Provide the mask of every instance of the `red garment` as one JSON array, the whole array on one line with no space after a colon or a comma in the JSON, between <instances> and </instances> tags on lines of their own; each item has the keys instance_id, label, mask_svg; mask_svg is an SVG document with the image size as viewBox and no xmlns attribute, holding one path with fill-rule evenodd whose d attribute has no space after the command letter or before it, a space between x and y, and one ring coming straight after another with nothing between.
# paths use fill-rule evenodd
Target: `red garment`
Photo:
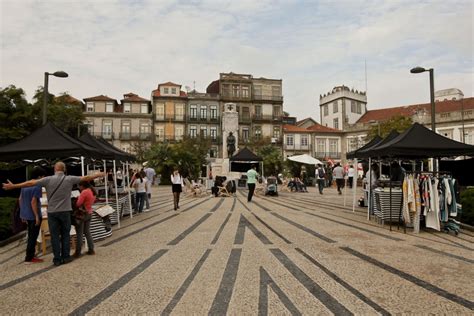
<instances>
[{"instance_id":1,"label":"red garment","mask_svg":"<svg viewBox=\"0 0 474 316\"><path fill-rule=\"evenodd\" d=\"M95 197L91 189L84 189L80 194L79 198L77 199L76 206L79 207L83 205L89 214L93 213L92 212L92 206L95 201Z\"/></svg>"}]
</instances>

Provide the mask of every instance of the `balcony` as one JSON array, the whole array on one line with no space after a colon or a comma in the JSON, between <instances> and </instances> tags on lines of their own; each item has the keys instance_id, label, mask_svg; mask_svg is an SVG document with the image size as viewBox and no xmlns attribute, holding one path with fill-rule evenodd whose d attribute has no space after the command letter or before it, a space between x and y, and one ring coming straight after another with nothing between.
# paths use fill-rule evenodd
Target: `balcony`
<instances>
[{"instance_id":1,"label":"balcony","mask_svg":"<svg viewBox=\"0 0 474 316\"><path fill-rule=\"evenodd\" d=\"M210 116L203 117L197 116L188 116L187 119L188 122L217 122L219 121L219 117L217 116L210 117Z\"/></svg>"},{"instance_id":2,"label":"balcony","mask_svg":"<svg viewBox=\"0 0 474 316\"><path fill-rule=\"evenodd\" d=\"M107 140L113 140L114 138L114 133L112 132L93 132L95 133L91 133L91 135L97 137L101 137Z\"/></svg>"},{"instance_id":3,"label":"balcony","mask_svg":"<svg viewBox=\"0 0 474 316\"><path fill-rule=\"evenodd\" d=\"M251 123L252 119L250 115L241 115L239 118L239 123Z\"/></svg>"},{"instance_id":4,"label":"balcony","mask_svg":"<svg viewBox=\"0 0 474 316\"><path fill-rule=\"evenodd\" d=\"M157 115L155 116L155 120L160 121L183 121L185 120L185 116L181 114L167 114L165 115Z\"/></svg>"},{"instance_id":5,"label":"balcony","mask_svg":"<svg viewBox=\"0 0 474 316\"><path fill-rule=\"evenodd\" d=\"M150 133L136 133L124 132L120 132L119 135L119 139L122 140L134 140L151 141L153 135Z\"/></svg>"},{"instance_id":6,"label":"balcony","mask_svg":"<svg viewBox=\"0 0 474 316\"><path fill-rule=\"evenodd\" d=\"M309 143L308 145L294 144L290 145L286 144L284 144L284 149L287 150L294 150L309 151L310 149Z\"/></svg>"},{"instance_id":7,"label":"balcony","mask_svg":"<svg viewBox=\"0 0 474 316\"><path fill-rule=\"evenodd\" d=\"M315 153L315 157L320 159L323 158L327 158L340 159L341 157L341 152L330 152L332 151L326 152L328 151L324 152L316 151Z\"/></svg>"},{"instance_id":8,"label":"balcony","mask_svg":"<svg viewBox=\"0 0 474 316\"><path fill-rule=\"evenodd\" d=\"M280 115L268 115L258 114L254 114L253 116L253 120L256 121L272 121L281 122L282 120L282 116Z\"/></svg>"},{"instance_id":9,"label":"balcony","mask_svg":"<svg viewBox=\"0 0 474 316\"><path fill-rule=\"evenodd\" d=\"M253 98L254 100L271 101L283 101L283 96L266 95L260 94L254 94Z\"/></svg>"}]
</instances>

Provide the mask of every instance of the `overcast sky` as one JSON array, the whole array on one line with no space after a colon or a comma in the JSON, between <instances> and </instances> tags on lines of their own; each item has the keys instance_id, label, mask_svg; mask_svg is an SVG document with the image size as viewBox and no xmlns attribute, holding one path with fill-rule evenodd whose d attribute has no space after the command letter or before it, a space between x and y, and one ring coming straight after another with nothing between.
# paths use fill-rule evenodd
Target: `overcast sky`
<instances>
[{"instance_id":1,"label":"overcast sky","mask_svg":"<svg viewBox=\"0 0 474 316\"><path fill-rule=\"evenodd\" d=\"M467 98L473 96L473 1L355 1L284 1L262 0L178 1L50 1L0 0L1 6L1 87L13 84L26 90L29 99L36 88L43 84L43 73L64 70L71 76L66 79L50 78L51 93L67 92L80 99L101 94L120 99L124 93L133 92L148 98L159 82L172 81L193 88L193 81L197 90L204 91L209 83L218 78L220 72L250 73L257 77L283 79L284 109L300 119L309 116L319 119L319 95L341 84L360 90L366 90L364 63L367 62L368 109L425 102L429 102L429 79L427 73L415 75L409 73L409 69L417 65L435 68L435 89L460 88Z\"/></svg>"}]
</instances>

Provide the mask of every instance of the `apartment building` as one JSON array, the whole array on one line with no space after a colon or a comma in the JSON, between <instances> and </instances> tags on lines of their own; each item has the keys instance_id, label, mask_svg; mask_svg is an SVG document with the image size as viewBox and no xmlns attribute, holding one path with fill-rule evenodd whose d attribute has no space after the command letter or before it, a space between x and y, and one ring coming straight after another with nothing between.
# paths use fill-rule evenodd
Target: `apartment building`
<instances>
[{"instance_id":1,"label":"apartment building","mask_svg":"<svg viewBox=\"0 0 474 316\"><path fill-rule=\"evenodd\" d=\"M152 91L153 116L155 141L159 142L162 141L179 141L183 139L186 131L186 105L188 101L186 92L181 90L181 85L171 82L166 82L158 85L157 89Z\"/></svg>"},{"instance_id":2,"label":"apartment building","mask_svg":"<svg viewBox=\"0 0 474 316\"><path fill-rule=\"evenodd\" d=\"M135 143L150 143L152 136L151 131L152 123L151 106L150 101L135 94L131 93L126 93L119 104L117 100L104 95L92 97L84 98L84 108L85 124L92 135L102 137L110 142L115 146L127 152L134 152L133 147Z\"/></svg>"}]
</instances>

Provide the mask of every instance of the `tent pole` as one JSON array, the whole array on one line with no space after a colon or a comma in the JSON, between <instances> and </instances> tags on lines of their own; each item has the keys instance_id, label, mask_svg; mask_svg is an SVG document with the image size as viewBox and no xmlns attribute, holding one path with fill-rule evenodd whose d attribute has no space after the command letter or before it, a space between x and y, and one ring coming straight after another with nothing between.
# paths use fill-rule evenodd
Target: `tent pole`
<instances>
[{"instance_id":1,"label":"tent pole","mask_svg":"<svg viewBox=\"0 0 474 316\"><path fill-rule=\"evenodd\" d=\"M370 220L371 204L372 199L371 198L372 191L371 189L372 177L371 168L372 162L371 164L371 159L369 156L369 168L368 173L369 171L369 175L368 180L369 178L368 185L368 204L367 219Z\"/></svg>"},{"instance_id":2,"label":"tent pole","mask_svg":"<svg viewBox=\"0 0 474 316\"><path fill-rule=\"evenodd\" d=\"M113 160L113 169L114 179L113 177L115 190L116 204L116 209L118 222L118 226L120 229L120 219L121 215L120 214L120 209L118 195L117 181L116 174L116 162L117 161Z\"/></svg>"},{"instance_id":3,"label":"tent pole","mask_svg":"<svg viewBox=\"0 0 474 316\"><path fill-rule=\"evenodd\" d=\"M390 231L392 231L392 173L391 160L389 160L389 173L390 177L389 186L389 201L390 213Z\"/></svg>"},{"instance_id":4,"label":"tent pole","mask_svg":"<svg viewBox=\"0 0 474 316\"><path fill-rule=\"evenodd\" d=\"M83 177L85 175L84 166L84 156L82 156L80 157L81 161L81 173Z\"/></svg>"},{"instance_id":5,"label":"tent pole","mask_svg":"<svg viewBox=\"0 0 474 316\"><path fill-rule=\"evenodd\" d=\"M87 164L86 167L86 173L88 176L89 172L89 164Z\"/></svg>"},{"instance_id":6,"label":"tent pole","mask_svg":"<svg viewBox=\"0 0 474 316\"><path fill-rule=\"evenodd\" d=\"M126 178L128 189L128 193L129 207L130 217L132 220L133 216L132 204L131 197L131 190L129 167L129 162L127 161L125 165L126 167Z\"/></svg>"},{"instance_id":7,"label":"tent pole","mask_svg":"<svg viewBox=\"0 0 474 316\"><path fill-rule=\"evenodd\" d=\"M358 173L358 162L357 157L354 161L356 173L354 177L353 178L353 212L355 212L356 198L357 185Z\"/></svg>"},{"instance_id":8,"label":"tent pole","mask_svg":"<svg viewBox=\"0 0 474 316\"><path fill-rule=\"evenodd\" d=\"M344 178L344 208L346 205L346 193L347 183L347 179L345 175Z\"/></svg>"},{"instance_id":9,"label":"tent pole","mask_svg":"<svg viewBox=\"0 0 474 316\"><path fill-rule=\"evenodd\" d=\"M105 176L104 179L105 177L104 185L105 183L105 195L106 203L108 206L108 175L106 167L106 162L107 161L103 160Z\"/></svg>"}]
</instances>

